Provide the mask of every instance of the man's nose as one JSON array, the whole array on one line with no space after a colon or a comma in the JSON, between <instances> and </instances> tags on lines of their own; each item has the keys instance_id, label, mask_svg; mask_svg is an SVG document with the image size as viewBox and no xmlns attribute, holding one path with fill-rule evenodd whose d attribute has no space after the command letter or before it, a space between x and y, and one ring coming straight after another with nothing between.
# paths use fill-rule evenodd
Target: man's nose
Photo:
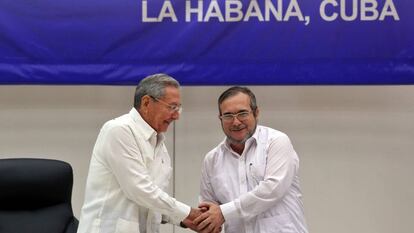
<instances>
[{"instance_id":1,"label":"man's nose","mask_svg":"<svg viewBox=\"0 0 414 233\"><path fill-rule=\"evenodd\" d=\"M174 120L178 120L180 116L180 113L178 111L174 111L171 116L172 119Z\"/></svg>"},{"instance_id":2,"label":"man's nose","mask_svg":"<svg viewBox=\"0 0 414 233\"><path fill-rule=\"evenodd\" d=\"M233 117L232 125L239 125L243 123L236 117Z\"/></svg>"}]
</instances>

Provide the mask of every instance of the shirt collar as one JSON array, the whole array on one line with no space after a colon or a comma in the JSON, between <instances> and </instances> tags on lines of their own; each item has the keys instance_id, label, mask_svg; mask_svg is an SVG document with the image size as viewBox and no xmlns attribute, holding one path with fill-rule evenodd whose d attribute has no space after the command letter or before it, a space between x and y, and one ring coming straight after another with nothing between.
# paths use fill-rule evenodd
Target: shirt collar
<instances>
[{"instance_id":1,"label":"shirt collar","mask_svg":"<svg viewBox=\"0 0 414 233\"><path fill-rule=\"evenodd\" d=\"M152 137L156 137L160 142L164 140L165 138L164 134L162 133L158 134L142 117L138 111L134 108L132 108L129 113L129 114L134 121L134 122L138 123L135 125L140 128L140 132L141 132L145 140L150 141L150 140Z\"/></svg>"}]
</instances>

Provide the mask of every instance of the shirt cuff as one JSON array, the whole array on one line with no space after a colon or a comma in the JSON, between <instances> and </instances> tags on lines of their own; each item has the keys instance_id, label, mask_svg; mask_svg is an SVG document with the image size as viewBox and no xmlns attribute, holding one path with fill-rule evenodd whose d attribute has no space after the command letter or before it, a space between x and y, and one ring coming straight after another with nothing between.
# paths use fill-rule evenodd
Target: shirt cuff
<instances>
[{"instance_id":1,"label":"shirt cuff","mask_svg":"<svg viewBox=\"0 0 414 233\"><path fill-rule=\"evenodd\" d=\"M236 206L234 201L220 205L220 207L221 211L226 222L227 221L236 218L240 218L240 214Z\"/></svg>"},{"instance_id":2,"label":"shirt cuff","mask_svg":"<svg viewBox=\"0 0 414 233\"><path fill-rule=\"evenodd\" d=\"M176 207L174 210L174 212L170 217L171 222L176 225L180 225L180 222L186 218L190 213L191 209L191 207L185 204L178 201L176 201Z\"/></svg>"}]
</instances>

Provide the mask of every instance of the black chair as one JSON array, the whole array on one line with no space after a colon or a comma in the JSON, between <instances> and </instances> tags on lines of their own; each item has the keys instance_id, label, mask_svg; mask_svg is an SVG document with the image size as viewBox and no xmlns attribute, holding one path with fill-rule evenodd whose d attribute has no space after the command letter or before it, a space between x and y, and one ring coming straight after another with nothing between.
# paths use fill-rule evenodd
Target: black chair
<instances>
[{"instance_id":1,"label":"black chair","mask_svg":"<svg viewBox=\"0 0 414 233\"><path fill-rule=\"evenodd\" d=\"M73 179L73 174L71 166L67 163L62 161L45 159L0 159L0 233L76 233L78 224L78 220L74 217L71 202Z\"/></svg>"}]
</instances>

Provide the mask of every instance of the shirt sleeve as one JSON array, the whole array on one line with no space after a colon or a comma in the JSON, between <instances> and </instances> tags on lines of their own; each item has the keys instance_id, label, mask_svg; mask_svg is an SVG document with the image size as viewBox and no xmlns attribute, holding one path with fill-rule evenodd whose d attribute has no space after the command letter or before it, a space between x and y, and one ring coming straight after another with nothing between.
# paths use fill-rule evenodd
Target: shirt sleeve
<instances>
[{"instance_id":1,"label":"shirt sleeve","mask_svg":"<svg viewBox=\"0 0 414 233\"><path fill-rule=\"evenodd\" d=\"M250 219L274 206L278 202L282 199L289 189L297 172L298 161L297 156L289 139L286 135L282 135L273 140L270 144L267 151L268 155L267 156L266 170L264 178L254 189L249 192L242 195L231 202L226 203L220 206L225 219L239 218Z\"/></svg>"},{"instance_id":2,"label":"shirt sleeve","mask_svg":"<svg viewBox=\"0 0 414 233\"><path fill-rule=\"evenodd\" d=\"M131 200L140 205L148 208L160 213L170 216L170 221L176 224L187 217L190 212L191 208L187 205L178 201L171 197L159 187L153 183L146 167L141 153L130 129L125 126L113 126L108 132L102 144L103 145L102 152L108 168L113 174L118 182L123 193Z\"/></svg>"}]
</instances>

